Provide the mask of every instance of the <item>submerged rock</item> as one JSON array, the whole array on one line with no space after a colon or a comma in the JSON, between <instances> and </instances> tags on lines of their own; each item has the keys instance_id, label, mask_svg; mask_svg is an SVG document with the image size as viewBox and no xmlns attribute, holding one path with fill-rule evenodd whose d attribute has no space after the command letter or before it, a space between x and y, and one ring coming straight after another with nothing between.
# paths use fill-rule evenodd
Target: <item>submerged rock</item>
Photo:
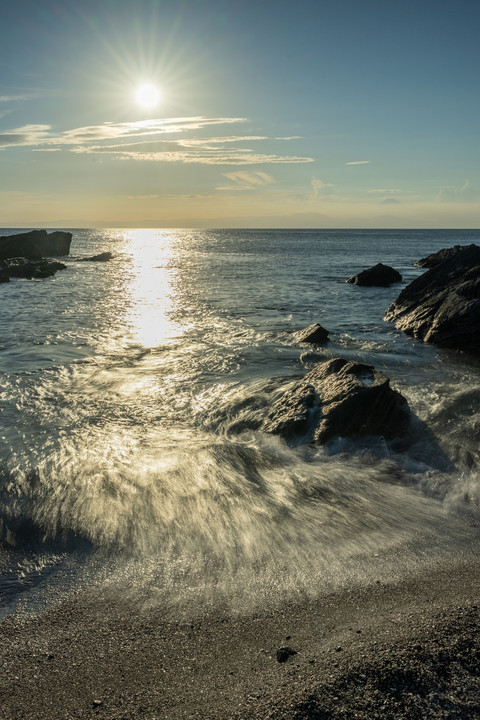
<instances>
[{"instance_id":1,"label":"submerged rock","mask_svg":"<svg viewBox=\"0 0 480 720\"><path fill-rule=\"evenodd\" d=\"M329 332L318 323L316 323L300 331L295 334L295 338L297 342L302 342L314 344L322 344L328 341L329 337Z\"/></svg>"},{"instance_id":2,"label":"submerged rock","mask_svg":"<svg viewBox=\"0 0 480 720\"><path fill-rule=\"evenodd\" d=\"M415 263L415 266L423 268L431 268L435 267L446 260L452 260L457 254L465 249L471 249L477 247L474 243L467 246L456 245L450 248L446 248L431 254Z\"/></svg>"},{"instance_id":3,"label":"submerged rock","mask_svg":"<svg viewBox=\"0 0 480 720\"><path fill-rule=\"evenodd\" d=\"M53 275L59 270L65 269L66 265L60 262L44 259L32 260L22 257L18 257L0 261L0 282L8 281L10 277L33 279L47 278ZM1 279L6 277L6 281Z\"/></svg>"},{"instance_id":4,"label":"submerged rock","mask_svg":"<svg viewBox=\"0 0 480 720\"><path fill-rule=\"evenodd\" d=\"M379 263L373 267L363 271L347 279L346 282L358 285L367 286L374 286L385 287L391 284L402 280L401 274L393 268L380 263Z\"/></svg>"},{"instance_id":5,"label":"submerged rock","mask_svg":"<svg viewBox=\"0 0 480 720\"><path fill-rule=\"evenodd\" d=\"M279 435L292 444L299 444L307 442L326 443L335 436L346 437L350 436L375 435L391 438L404 435L408 429L410 414L407 402L399 392L391 388L388 376L371 366L336 358L320 364L286 392L275 404L263 425L264 431Z\"/></svg>"},{"instance_id":6,"label":"submerged rock","mask_svg":"<svg viewBox=\"0 0 480 720\"><path fill-rule=\"evenodd\" d=\"M443 347L464 350L477 353L480 351L480 247L473 245L459 248L449 255L443 255L445 259L409 284L387 310L385 314L385 320L394 322L396 327L417 338Z\"/></svg>"},{"instance_id":7,"label":"submerged rock","mask_svg":"<svg viewBox=\"0 0 480 720\"><path fill-rule=\"evenodd\" d=\"M72 237L72 232L56 231L49 233L45 230L33 230L28 232L5 236L0 236L0 260L19 257L30 258L39 258L45 256L64 256L69 254Z\"/></svg>"},{"instance_id":8,"label":"submerged rock","mask_svg":"<svg viewBox=\"0 0 480 720\"><path fill-rule=\"evenodd\" d=\"M80 258L79 261L87 261L104 262L109 260L113 258L114 257L112 253L107 251L93 256L84 258Z\"/></svg>"}]
</instances>

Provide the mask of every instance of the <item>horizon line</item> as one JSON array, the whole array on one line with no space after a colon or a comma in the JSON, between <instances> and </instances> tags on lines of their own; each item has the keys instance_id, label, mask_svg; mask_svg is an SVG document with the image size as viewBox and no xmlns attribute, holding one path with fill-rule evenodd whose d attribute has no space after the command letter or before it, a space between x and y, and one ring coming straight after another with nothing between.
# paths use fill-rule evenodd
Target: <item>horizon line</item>
<instances>
[{"instance_id":1,"label":"horizon line","mask_svg":"<svg viewBox=\"0 0 480 720\"><path fill-rule=\"evenodd\" d=\"M216 230L280 230L293 231L348 230L364 230L369 231L373 230L442 231L467 230L480 232L480 227L455 226L449 227L427 227L411 226L407 227L389 226L315 226L308 227L302 226L295 227L283 226L214 226L172 226L110 225L105 224L97 225L81 225L49 224L14 225L8 225L0 226L0 230L34 230L38 229L57 230L63 230L67 229L75 231L82 230L193 230L211 231Z\"/></svg>"}]
</instances>

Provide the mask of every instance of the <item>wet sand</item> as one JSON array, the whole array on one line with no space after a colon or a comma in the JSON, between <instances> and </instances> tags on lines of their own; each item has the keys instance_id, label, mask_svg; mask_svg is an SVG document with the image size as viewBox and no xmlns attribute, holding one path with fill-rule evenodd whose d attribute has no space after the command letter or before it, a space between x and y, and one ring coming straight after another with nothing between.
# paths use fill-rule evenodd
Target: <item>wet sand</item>
<instances>
[{"instance_id":1,"label":"wet sand","mask_svg":"<svg viewBox=\"0 0 480 720\"><path fill-rule=\"evenodd\" d=\"M140 612L134 602L117 597L81 595L35 617L9 616L1 624L0 716L4 720L43 720L97 718L113 720L199 718L205 719L252 718L323 720L338 718L480 718L480 650L478 613L480 577L480 561L470 552L461 561L393 583L377 582L329 594L299 601L279 601L278 607L244 614L220 610L206 614L168 618L159 606ZM284 662L277 661L277 650L284 646L296 651Z\"/></svg>"}]
</instances>

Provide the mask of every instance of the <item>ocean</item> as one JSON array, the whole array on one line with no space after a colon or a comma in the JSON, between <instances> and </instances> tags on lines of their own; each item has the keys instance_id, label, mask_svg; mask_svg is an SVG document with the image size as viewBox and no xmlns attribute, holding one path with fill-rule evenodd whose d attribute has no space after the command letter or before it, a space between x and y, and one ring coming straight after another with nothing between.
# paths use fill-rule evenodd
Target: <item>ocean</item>
<instances>
[{"instance_id":1,"label":"ocean","mask_svg":"<svg viewBox=\"0 0 480 720\"><path fill-rule=\"evenodd\" d=\"M64 228L74 233L67 269L46 280L13 280L0 286L0 538L0 615L37 613L81 592L133 596L141 608L161 603L167 613L200 614L224 605L237 612L299 596L399 578L478 550L480 510L480 365L478 359L418 342L383 320L384 312L406 284L423 272L413 262L444 247L480 241L480 230L89 230ZM334 357L359 360L382 370L407 399L413 416L409 440L389 443L382 438L336 439L326 447L292 447L258 428L274 398L321 361ZM379 262L394 266L404 279L389 288L364 288L345 283L346 278ZM318 321L330 331L330 342L321 348L297 344L294 332ZM79 258L108 250L115 256L108 262L78 262Z\"/></svg>"}]
</instances>

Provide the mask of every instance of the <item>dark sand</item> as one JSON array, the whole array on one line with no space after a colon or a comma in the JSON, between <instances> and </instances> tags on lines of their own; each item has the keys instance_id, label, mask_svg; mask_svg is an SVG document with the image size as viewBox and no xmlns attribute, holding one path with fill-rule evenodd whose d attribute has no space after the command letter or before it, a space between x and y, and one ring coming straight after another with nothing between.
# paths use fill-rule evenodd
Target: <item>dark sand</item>
<instances>
[{"instance_id":1,"label":"dark sand","mask_svg":"<svg viewBox=\"0 0 480 720\"><path fill-rule=\"evenodd\" d=\"M7 617L1 624L0 717L4 720L45 720L91 718L122 720L196 718L206 719L249 718L295 719L371 718L480 718L480 647L478 618L480 563L470 552L463 561L391 584L377 582L310 600L279 603L280 608L235 615L223 610L191 621L184 617L166 620L161 606L141 612L127 600L80 595L36 617ZM284 645L298 651L282 664L277 661L276 650Z\"/></svg>"}]
</instances>

